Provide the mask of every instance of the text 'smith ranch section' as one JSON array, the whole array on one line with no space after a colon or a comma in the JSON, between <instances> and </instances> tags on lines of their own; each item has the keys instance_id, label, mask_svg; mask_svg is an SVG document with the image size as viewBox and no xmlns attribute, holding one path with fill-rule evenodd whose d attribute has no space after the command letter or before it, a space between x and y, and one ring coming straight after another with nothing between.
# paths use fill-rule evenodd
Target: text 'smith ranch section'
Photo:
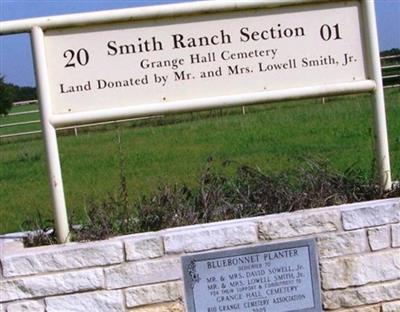
<instances>
[{"instance_id":1,"label":"text 'smith ranch section'","mask_svg":"<svg viewBox=\"0 0 400 312\"><path fill-rule=\"evenodd\" d=\"M365 80L366 76L360 27L359 3L350 1L345 3L327 3L310 6L252 10L147 21L46 31L45 39L53 113L79 112L118 107L239 94Z\"/></svg>"}]
</instances>

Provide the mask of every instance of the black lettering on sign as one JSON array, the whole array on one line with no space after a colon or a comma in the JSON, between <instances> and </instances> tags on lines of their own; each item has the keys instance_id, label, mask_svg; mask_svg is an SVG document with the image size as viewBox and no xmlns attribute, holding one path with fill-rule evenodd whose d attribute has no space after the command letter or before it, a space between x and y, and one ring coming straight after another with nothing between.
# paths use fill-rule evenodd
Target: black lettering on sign
<instances>
[{"instance_id":1,"label":"black lettering on sign","mask_svg":"<svg viewBox=\"0 0 400 312\"><path fill-rule=\"evenodd\" d=\"M342 39L340 35L339 26L339 24L335 24L334 26L330 26L326 24L325 24L321 26L320 30L320 34L321 38L325 41L328 41L332 39L334 40L338 40Z\"/></svg>"},{"instance_id":2,"label":"black lettering on sign","mask_svg":"<svg viewBox=\"0 0 400 312\"><path fill-rule=\"evenodd\" d=\"M76 61L79 65L83 66L85 66L88 64L89 60L89 54L87 50L82 48L76 51L71 49L66 50L63 55L68 60L65 66L66 67L76 67Z\"/></svg>"}]
</instances>

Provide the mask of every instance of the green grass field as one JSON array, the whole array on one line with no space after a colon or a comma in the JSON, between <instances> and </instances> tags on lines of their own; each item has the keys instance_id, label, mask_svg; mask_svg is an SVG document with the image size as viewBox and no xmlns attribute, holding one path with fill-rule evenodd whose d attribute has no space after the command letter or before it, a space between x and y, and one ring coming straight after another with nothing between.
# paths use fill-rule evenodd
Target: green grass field
<instances>
[{"instance_id":1,"label":"green grass field","mask_svg":"<svg viewBox=\"0 0 400 312\"><path fill-rule=\"evenodd\" d=\"M229 160L259 168L268 173L290 170L302 165L306 159L327 159L335 169L342 170L354 165L370 176L373 169L373 158L372 111L369 95L352 96L329 98L325 104L316 99L250 107L246 108L246 115L241 115L241 108L171 116L162 119L134 122L118 126L108 126L104 129L79 131L78 137L67 133L59 133L59 144L65 192L69 214L74 210L76 215L83 216L85 203L88 198L103 199L110 193L117 192L119 184L119 150L118 137L120 136L126 166L125 171L131 199L154 192L159 186L168 183L185 183L193 185L210 156L218 163ZM22 222L39 211L46 219L52 216L43 143L40 136L0 140L0 196L1 200L0 233L19 231ZM386 98L393 179L400 179L400 93L398 89L387 90ZM27 115L6 117L8 122L24 121ZM34 109L25 107L17 109Z\"/></svg>"},{"instance_id":2,"label":"green grass field","mask_svg":"<svg viewBox=\"0 0 400 312\"><path fill-rule=\"evenodd\" d=\"M4 117L0 116L0 125L16 123L31 121L36 120L40 120L40 113L31 113L33 114L28 114L9 116ZM0 136L19 132L25 132L39 130L41 129L40 123L35 124L23 125L18 126L8 127L0 127ZM38 110L38 104L29 104L29 105L13 107L12 111L9 113L15 113L31 111Z\"/></svg>"}]
</instances>

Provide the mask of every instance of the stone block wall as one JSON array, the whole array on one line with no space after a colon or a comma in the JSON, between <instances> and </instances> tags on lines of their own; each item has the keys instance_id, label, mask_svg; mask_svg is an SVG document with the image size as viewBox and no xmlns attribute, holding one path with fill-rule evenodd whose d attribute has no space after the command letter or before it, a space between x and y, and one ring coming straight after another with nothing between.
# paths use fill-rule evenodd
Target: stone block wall
<instances>
[{"instance_id":1,"label":"stone block wall","mask_svg":"<svg viewBox=\"0 0 400 312\"><path fill-rule=\"evenodd\" d=\"M385 200L323 208L208 224L169 229L161 231L120 237L98 242L81 243L24 249L19 241L2 240L0 246L1 257L0 278L0 312L46 311L50 312L81 311L184 312L182 275L180 260L181 255L216 250L292 240L303 238L315 238L318 246L323 307L325 311L346 312L400 312L400 198Z\"/></svg>"}]
</instances>

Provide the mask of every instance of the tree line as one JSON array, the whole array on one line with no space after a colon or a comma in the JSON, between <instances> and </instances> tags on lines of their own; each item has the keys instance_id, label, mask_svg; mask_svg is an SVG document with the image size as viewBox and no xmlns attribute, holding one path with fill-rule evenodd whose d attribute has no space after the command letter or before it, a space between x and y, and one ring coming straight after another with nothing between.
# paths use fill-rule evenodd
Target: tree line
<instances>
[{"instance_id":1,"label":"tree line","mask_svg":"<svg viewBox=\"0 0 400 312\"><path fill-rule=\"evenodd\" d=\"M399 55L400 53L400 49L398 48L393 48L393 49L380 52L381 57L395 55Z\"/></svg>"},{"instance_id":2,"label":"tree line","mask_svg":"<svg viewBox=\"0 0 400 312\"><path fill-rule=\"evenodd\" d=\"M6 115L11 109L14 102L31 100L36 99L36 87L22 87L12 84L6 82L4 76L0 76L0 115Z\"/></svg>"}]
</instances>

